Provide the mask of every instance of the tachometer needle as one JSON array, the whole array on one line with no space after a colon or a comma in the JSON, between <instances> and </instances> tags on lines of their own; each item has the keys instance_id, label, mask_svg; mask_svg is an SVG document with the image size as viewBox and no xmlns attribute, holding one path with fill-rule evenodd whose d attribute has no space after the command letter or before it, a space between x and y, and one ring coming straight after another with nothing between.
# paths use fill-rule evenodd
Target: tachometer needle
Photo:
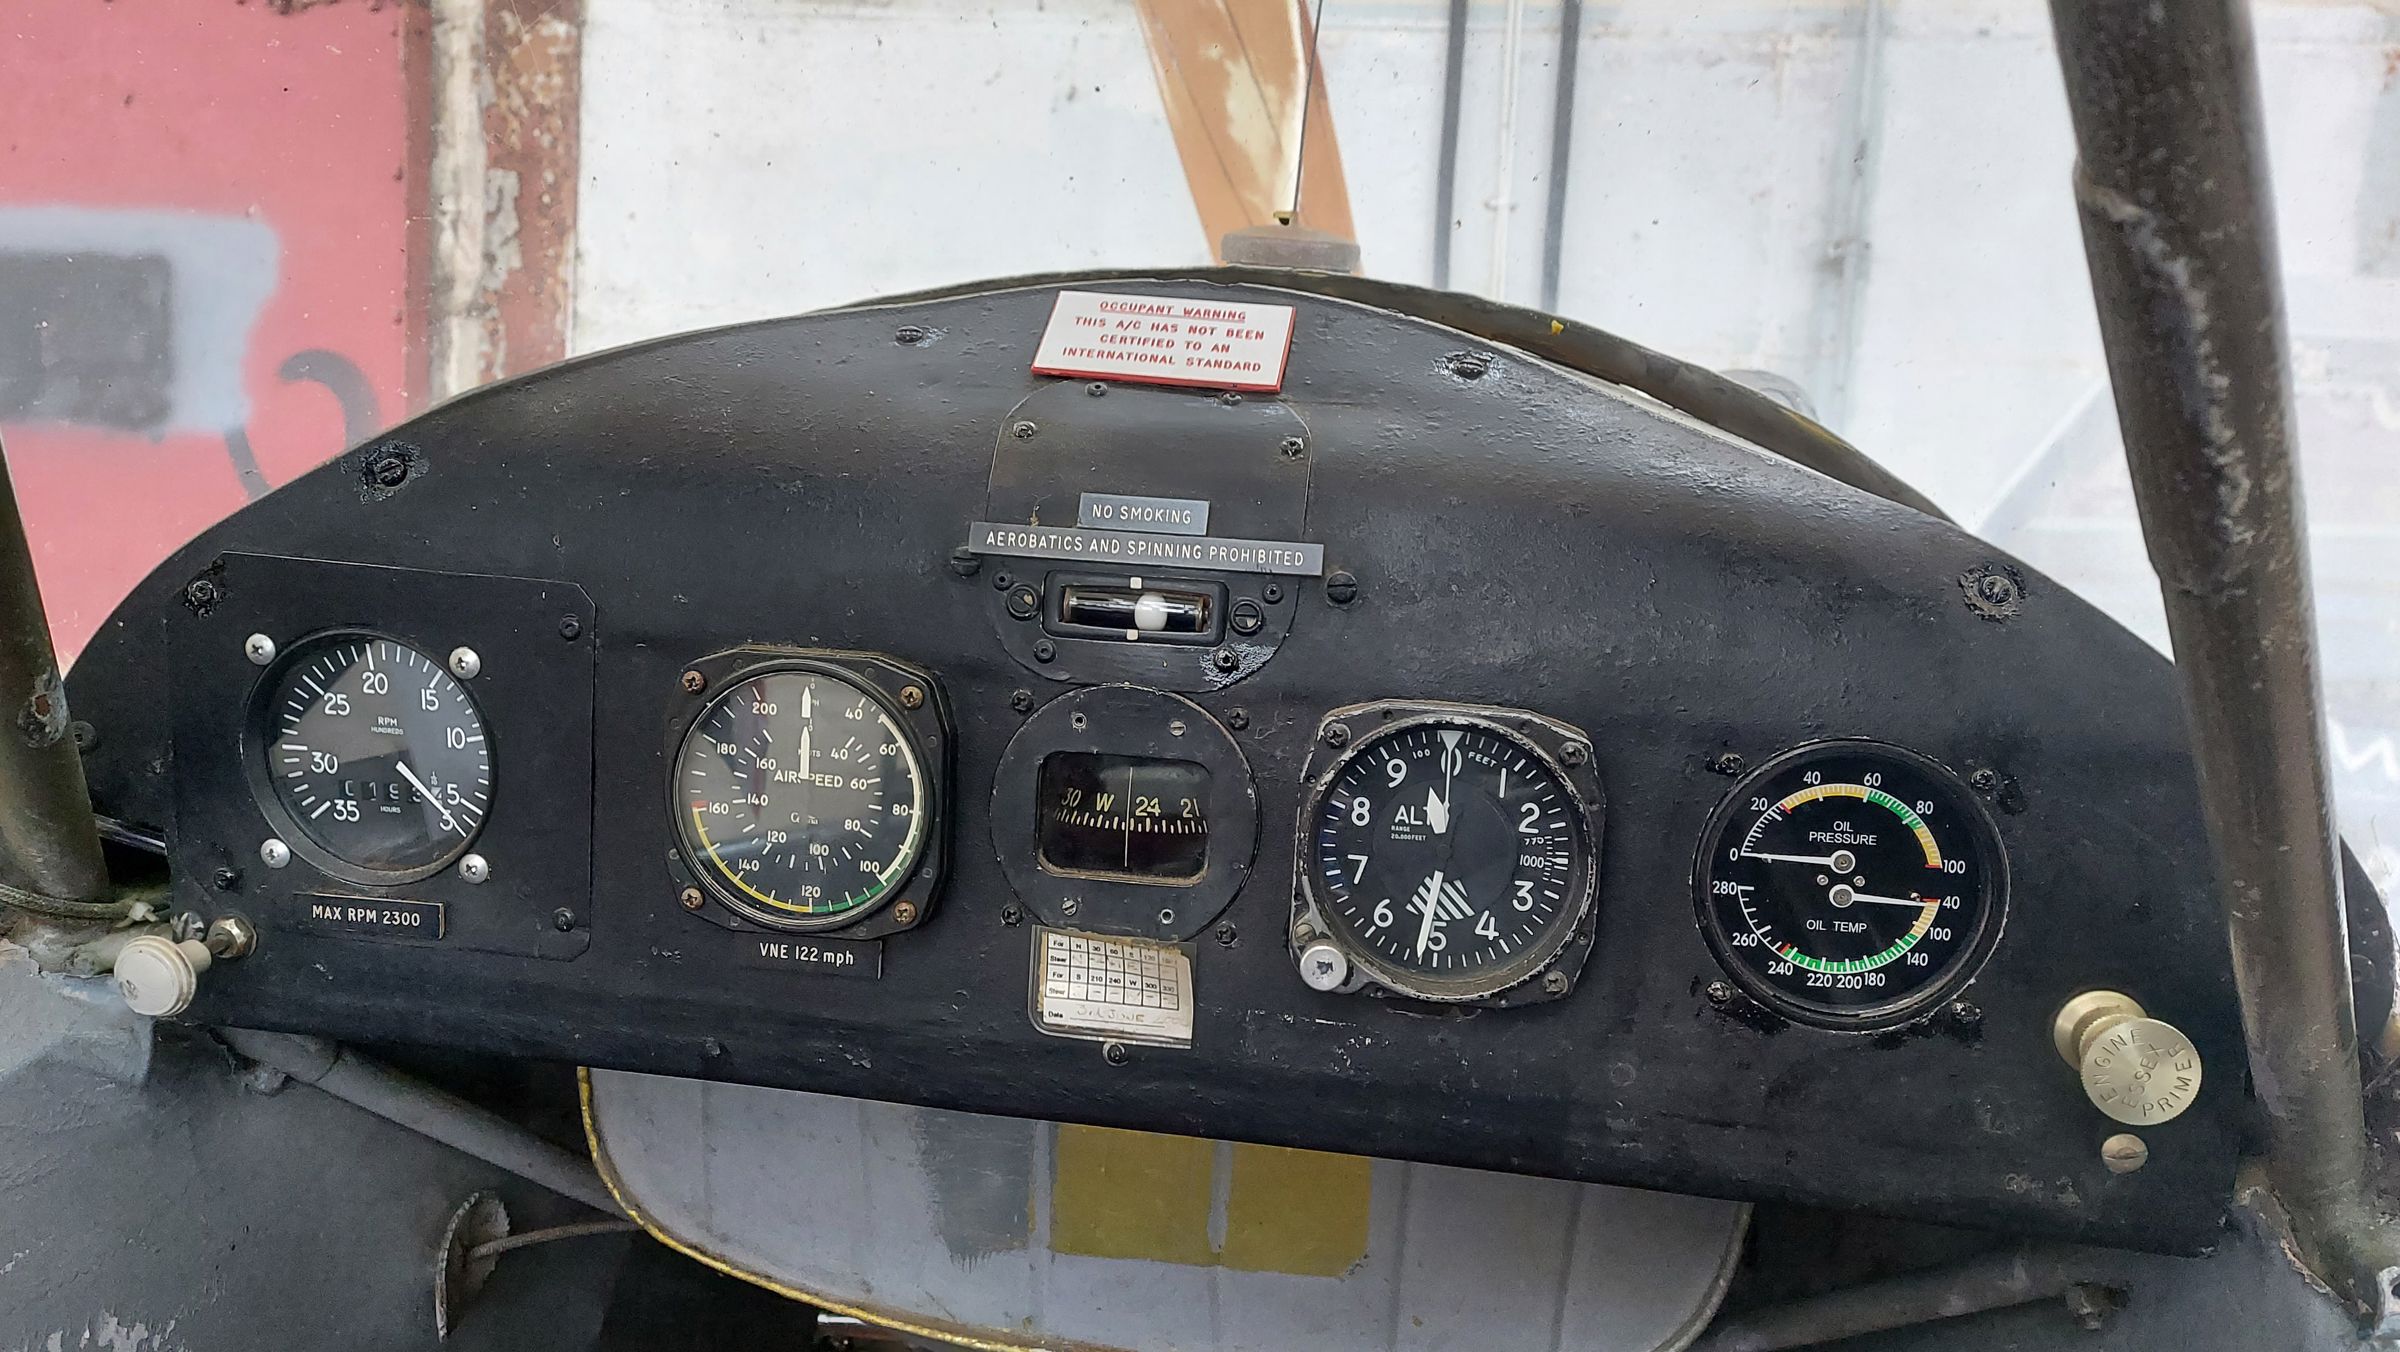
<instances>
[{"instance_id":1,"label":"tachometer needle","mask_svg":"<svg viewBox=\"0 0 2400 1352\"><path fill-rule=\"evenodd\" d=\"M409 768L405 761L396 762L398 772L436 809L444 828L456 831L463 836L467 833L457 823L452 815L440 801L438 796Z\"/></svg>"}]
</instances>

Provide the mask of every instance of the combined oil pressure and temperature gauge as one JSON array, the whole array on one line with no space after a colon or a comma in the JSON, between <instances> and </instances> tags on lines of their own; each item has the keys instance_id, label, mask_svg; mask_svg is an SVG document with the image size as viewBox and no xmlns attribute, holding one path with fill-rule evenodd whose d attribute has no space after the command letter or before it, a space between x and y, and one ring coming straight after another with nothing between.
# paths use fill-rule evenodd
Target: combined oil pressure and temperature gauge
<instances>
[{"instance_id":1,"label":"combined oil pressure and temperature gauge","mask_svg":"<svg viewBox=\"0 0 2400 1352\"><path fill-rule=\"evenodd\" d=\"M1700 921L1710 945L1729 973L1754 998L1796 1020L1828 1027L1868 1029L1902 1021L1945 998L1971 977L2001 933L2007 866L1995 829L1971 791L1937 763L1899 747L1864 740L1805 745L1778 756L1744 779L1718 808L1704 834L1695 874Z\"/></svg>"},{"instance_id":2,"label":"combined oil pressure and temperature gauge","mask_svg":"<svg viewBox=\"0 0 2400 1352\"><path fill-rule=\"evenodd\" d=\"M1429 1000L1463 1001L1495 997L1540 976L1533 995L1565 994L1574 974L1558 961L1572 941L1588 942L1596 859L1598 783L1589 770L1589 744L1572 729L1520 711L1393 703L1340 711L1327 720L1359 740L1312 782L1312 798L1302 818L1300 960L1304 979L1322 988L1339 989L1332 963L1389 990ZM1315 946L1328 943L1341 953L1337 960Z\"/></svg>"}]
</instances>

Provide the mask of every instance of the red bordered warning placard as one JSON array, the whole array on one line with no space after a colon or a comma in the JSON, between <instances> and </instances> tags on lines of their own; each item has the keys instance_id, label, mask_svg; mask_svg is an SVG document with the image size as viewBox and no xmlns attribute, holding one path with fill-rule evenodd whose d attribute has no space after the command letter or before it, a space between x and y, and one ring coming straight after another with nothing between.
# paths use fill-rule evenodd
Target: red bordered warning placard
<instances>
[{"instance_id":1,"label":"red bordered warning placard","mask_svg":"<svg viewBox=\"0 0 2400 1352\"><path fill-rule=\"evenodd\" d=\"M1281 388L1295 323L1295 307L1221 300L1061 291L1030 369L1037 374L1191 387L1270 392Z\"/></svg>"}]
</instances>

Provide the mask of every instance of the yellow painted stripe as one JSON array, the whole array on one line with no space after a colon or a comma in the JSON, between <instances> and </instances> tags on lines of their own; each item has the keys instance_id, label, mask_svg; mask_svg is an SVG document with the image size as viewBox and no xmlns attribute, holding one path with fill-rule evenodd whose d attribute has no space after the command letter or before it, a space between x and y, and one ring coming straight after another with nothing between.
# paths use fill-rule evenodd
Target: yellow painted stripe
<instances>
[{"instance_id":1,"label":"yellow painted stripe","mask_svg":"<svg viewBox=\"0 0 2400 1352\"><path fill-rule=\"evenodd\" d=\"M1372 1188L1372 1160L1361 1157L1239 1143L1232 1150L1232 1170L1220 1264L1228 1269L1327 1278L1342 1276L1365 1259L1368 1247Z\"/></svg>"},{"instance_id":2,"label":"yellow painted stripe","mask_svg":"<svg viewBox=\"0 0 2400 1352\"><path fill-rule=\"evenodd\" d=\"M1195 1266L1212 1266L1216 1258L1209 1234L1215 1143L1205 1139L1065 1124L1057 1128L1051 1196L1050 1243L1054 1252L1104 1258L1139 1259Z\"/></svg>"}]
</instances>

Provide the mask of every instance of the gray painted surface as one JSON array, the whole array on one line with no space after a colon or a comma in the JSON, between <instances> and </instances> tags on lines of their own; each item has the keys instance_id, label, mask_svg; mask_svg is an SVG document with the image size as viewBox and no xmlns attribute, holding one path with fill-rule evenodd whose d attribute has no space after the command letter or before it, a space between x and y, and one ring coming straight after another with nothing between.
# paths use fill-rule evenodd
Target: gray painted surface
<instances>
[{"instance_id":1,"label":"gray painted surface","mask_svg":"<svg viewBox=\"0 0 2400 1352\"><path fill-rule=\"evenodd\" d=\"M1740 1245L1747 1207L1721 1201L1387 1161L1373 1163L1366 1257L1338 1278L1062 1253L1051 1247L1050 1204L1056 1128L1044 1124L733 1085L594 1070L590 1118L619 1186L639 1214L680 1240L746 1270L848 1306L880 1307L943 1323L984 1328L995 1338L1216 1352L1410 1352L1417 1350L1640 1352L1680 1345L1713 1311ZM1222 1233L1227 1147L1219 1145L1213 1204Z\"/></svg>"},{"instance_id":2,"label":"gray painted surface","mask_svg":"<svg viewBox=\"0 0 2400 1352\"><path fill-rule=\"evenodd\" d=\"M294 1084L270 1096L243 1086L240 1063L193 1029L158 1028L125 1012L109 984L37 975L23 951L0 943L0 1352L256 1352L260 1349L434 1349L432 1282L434 1251L453 1207L476 1190L497 1190L520 1231L590 1214L315 1090ZM454 1349L577 1349L592 1346L627 1241L614 1237L540 1246L507 1256L446 1347Z\"/></svg>"}]
</instances>

